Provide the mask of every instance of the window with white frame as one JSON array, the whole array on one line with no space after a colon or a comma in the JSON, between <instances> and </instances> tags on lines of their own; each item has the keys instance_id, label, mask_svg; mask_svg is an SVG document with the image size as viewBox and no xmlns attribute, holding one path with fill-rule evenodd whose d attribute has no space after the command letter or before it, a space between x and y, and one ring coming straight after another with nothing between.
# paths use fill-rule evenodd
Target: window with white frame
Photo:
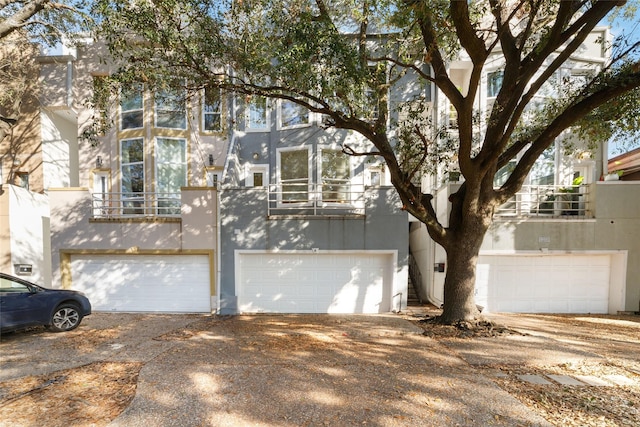
<instances>
[{"instance_id":1,"label":"window with white frame","mask_svg":"<svg viewBox=\"0 0 640 427\"><path fill-rule=\"evenodd\" d=\"M140 214L144 213L144 190L145 186L144 161L144 143L142 138L120 140L120 150L121 168L120 172L121 178L121 195L123 211L124 214Z\"/></svg>"},{"instance_id":2,"label":"window with white frame","mask_svg":"<svg viewBox=\"0 0 640 427\"><path fill-rule=\"evenodd\" d=\"M386 181L385 170L384 164L380 163L376 163L369 166L365 169L365 185L371 187L379 187L385 185Z\"/></svg>"},{"instance_id":3,"label":"window with white frame","mask_svg":"<svg viewBox=\"0 0 640 427\"><path fill-rule=\"evenodd\" d=\"M362 118L373 120L377 120L379 116L381 99L380 94L377 92L378 88L366 85L364 89L364 103L362 106L363 113ZM375 65L369 65L369 70L374 79L374 83L377 85L382 79L386 79L386 73Z\"/></svg>"},{"instance_id":4,"label":"window with white frame","mask_svg":"<svg viewBox=\"0 0 640 427\"><path fill-rule=\"evenodd\" d=\"M156 139L155 161L156 167L156 191L158 211L158 215L175 215L180 213L180 195L181 187L186 186L187 178L186 140L181 138L159 138Z\"/></svg>"},{"instance_id":5,"label":"window with white frame","mask_svg":"<svg viewBox=\"0 0 640 427\"><path fill-rule=\"evenodd\" d=\"M266 187L268 184L268 165L251 165L247 167L245 182L245 186L250 187Z\"/></svg>"},{"instance_id":6,"label":"window with white frame","mask_svg":"<svg viewBox=\"0 0 640 427\"><path fill-rule=\"evenodd\" d=\"M166 89L155 94L155 127L161 128L180 129L186 129L186 116L185 99L183 91L178 89Z\"/></svg>"},{"instance_id":7,"label":"window with white frame","mask_svg":"<svg viewBox=\"0 0 640 427\"><path fill-rule=\"evenodd\" d=\"M268 107L267 98L262 96L252 96L247 98L246 119L246 130L268 130Z\"/></svg>"},{"instance_id":8,"label":"window with white frame","mask_svg":"<svg viewBox=\"0 0 640 427\"><path fill-rule=\"evenodd\" d=\"M209 132L221 131L222 127L222 101L221 90L218 88L212 88L206 87L204 93L202 107L202 130Z\"/></svg>"},{"instance_id":9,"label":"window with white frame","mask_svg":"<svg viewBox=\"0 0 640 427\"><path fill-rule=\"evenodd\" d=\"M110 212L108 197L110 191L109 184L109 171L93 171L93 177L92 204L94 216L108 215Z\"/></svg>"},{"instance_id":10,"label":"window with white frame","mask_svg":"<svg viewBox=\"0 0 640 427\"><path fill-rule=\"evenodd\" d=\"M207 169L205 173L206 184L209 188L210 187L218 188L220 182L221 174L221 170Z\"/></svg>"},{"instance_id":11,"label":"window with white frame","mask_svg":"<svg viewBox=\"0 0 640 427\"><path fill-rule=\"evenodd\" d=\"M310 112L307 108L289 100L280 100L279 118L280 116L279 124L281 128L297 127L307 125L310 123Z\"/></svg>"},{"instance_id":12,"label":"window with white frame","mask_svg":"<svg viewBox=\"0 0 640 427\"><path fill-rule=\"evenodd\" d=\"M120 95L120 129L122 130L142 128L144 124L143 103L143 84L133 84L126 87L122 88Z\"/></svg>"},{"instance_id":13,"label":"window with white frame","mask_svg":"<svg viewBox=\"0 0 640 427\"><path fill-rule=\"evenodd\" d=\"M332 203L344 203L349 201L350 197L350 188L351 170L349 157L339 149L325 149L320 150L320 167L321 187L322 201Z\"/></svg>"},{"instance_id":14,"label":"window with white frame","mask_svg":"<svg viewBox=\"0 0 640 427\"><path fill-rule=\"evenodd\" d=\"M310 167L310 151L307 147L303 149L283 149L278 151L278 159L279 181L281 188L281 195L280 199L283 203L306 202L309 200Z\"/></svg>"},{"instance_id":15,"label":"window with white frame","mask_svg":"<svg viewBox=\"0 0 640 427\"><path fill-rule=\"evenodd\" d=\"M497 70L487 74L487 97L496 97L502 86L503 82L503 70Z\"/></svg>"}]
</instances>

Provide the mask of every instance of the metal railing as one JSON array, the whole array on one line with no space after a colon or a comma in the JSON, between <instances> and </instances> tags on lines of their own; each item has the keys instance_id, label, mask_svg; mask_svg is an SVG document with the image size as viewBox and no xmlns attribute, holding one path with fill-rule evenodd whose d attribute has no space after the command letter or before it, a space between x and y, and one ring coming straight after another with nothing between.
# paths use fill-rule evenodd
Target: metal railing
<instances>
[{"instance_id":1,"label":"metal railing","mask_svg":"<svg viewBox=\"0 0 640 427\"><path fill-rule=\"evenodd\" d=\"M525 185L518 193L497 209L495 215L499 217L554 217L573 218L578 217L585 218L591 216L589 205L589 186L584 185L576 186L530 185Z\"/></svg>"},{"instance_id":2,"label":"metal railing","mask_svg":"<svg viewBox=\"0 0 640 427\"><path fill-rule=\"evenodd\" d=\"M181 200L180 193L164 193L137 192L133 193L92 193L92 217L108 219L146 217L179 217L181 213Z\"/></svg>"},{"instance_id":3,"label":"metal railing","mask_svg":"<svg viewBox=\"0 0 640 427\"><path fill-rule=\"evenodd\" d=\"M315 184L292 182L268 186L268 215L307 215L311 216L322 215L363 215L365 211L365 189L363 185L354 185L348 182L336 180L322 184Z\"/></svg>"}]
</instances>

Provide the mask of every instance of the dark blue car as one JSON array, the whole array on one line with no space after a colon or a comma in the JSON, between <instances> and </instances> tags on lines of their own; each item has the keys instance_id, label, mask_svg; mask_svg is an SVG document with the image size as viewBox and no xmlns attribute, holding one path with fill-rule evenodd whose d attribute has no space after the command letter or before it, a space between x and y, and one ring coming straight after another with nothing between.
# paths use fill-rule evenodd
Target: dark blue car
<instances>
[{"instance_id":1,"label":"dark blue car","mask_svg":"<svg viewBox=\"0 0 640 427\"><path fill-rule=\"evenodd\" d=\"M0 332L12 331L32 326L44 325L54 331L67 331L75 329L84 317L91 314L91 304L85 295L80 292L69 290L47 289L29 282L0 272Z\"/></svg>"}]
</instances>

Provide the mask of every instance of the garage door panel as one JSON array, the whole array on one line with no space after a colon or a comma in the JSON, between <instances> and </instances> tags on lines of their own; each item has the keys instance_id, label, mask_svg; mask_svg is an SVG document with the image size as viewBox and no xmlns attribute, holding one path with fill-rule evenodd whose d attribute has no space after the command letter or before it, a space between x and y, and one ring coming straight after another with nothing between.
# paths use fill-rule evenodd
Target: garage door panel
<instances>
[{"instance_id":1,"label":"garage door panel","mask_svg":"<svg viewBox=\"0 0 640 427\"><path fill-rule=\"evenodd\" d=\"M184 255L161 256L129 255L84 255L71 257L72 287L87 293L95 311L167 312L211 312L210 274L208 256Z\"/></svg>"},{"instance_id":2,"label":"garage door panel","mask_svg":"<svg viewBox=\"0 0 640 427\"><path fill-rule=\"evenodd\" d=\"M245 312L335 313L374 313L390 311L388 302L392 283L393 256L389 254L372 253L344 254L323 254L241 253L236 260L238 271L236 282L240 311Z\"/></svg>"},{"instance_id":3,"label":"garage door panel","mask_svg":"<svg viewBox=\"0 0 640 427\"><path fill-rule=\"evenodd\" d=\"M608 309L610 270L610 256L605 255L572 254L570 255L526 256L518 255L497 255L481 256L479 263L482 273L481 279L477 284L480 305L486 304L489 311L535 312L556 313L579 313L583 312L606 313Z\"/></svg>"}]
</instances>

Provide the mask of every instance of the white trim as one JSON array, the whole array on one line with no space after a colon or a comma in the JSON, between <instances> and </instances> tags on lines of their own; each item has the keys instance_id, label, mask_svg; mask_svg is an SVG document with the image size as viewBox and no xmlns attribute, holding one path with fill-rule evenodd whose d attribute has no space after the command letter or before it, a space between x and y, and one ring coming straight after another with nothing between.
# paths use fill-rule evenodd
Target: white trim
<instances>
[{"instance_id":1,"label":"white trim","mask_svg":"<svg viewBox=\"0 0 640 427\"><path fill-rule=\"evenodd\" d=\"M245 182L245 187L255 187L253 178L255 173L263 173L263 183L262 187L267 188L269 185L269 164L253 164L247 163L244 170L245 176L244 178Z\"/></svg>"}]
</instances>

